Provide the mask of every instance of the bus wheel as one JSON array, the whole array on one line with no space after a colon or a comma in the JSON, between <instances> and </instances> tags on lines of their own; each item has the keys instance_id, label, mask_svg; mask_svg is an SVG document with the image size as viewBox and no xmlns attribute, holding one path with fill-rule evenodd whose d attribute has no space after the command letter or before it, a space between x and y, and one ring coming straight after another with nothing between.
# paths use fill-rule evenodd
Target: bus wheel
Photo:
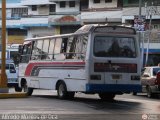
<instances>
[{"instance_id":1,"label":"bus wheel","mask_svg":"<svg viewBox=\"0 0 160 120\"><path fill-rule=\"evenodd\" d=\"M25 82L24 87L24 92L26 92L28 96L31 96L33 92L33 88L29 88L27 84L27 82Z\"/></svg>"},{"instance_id":2,"label":"bus wheel","mask_svg":"<svg viewBox=\"0 0 160 120\"><path fill-rule=\"evenodd\" d=\"M58 98L62 99L66 99L68 94L67 91L67 90L66 86L64 82L60 82L59 84L58 82L57 90Z\"/></svg>"},{"instance_id":3,"label":"bus wheel","mask_svg":"<svg viewBox=\"0 0 160 120\"><path fill-rule=\"evenodd\" d=\"M112 101L114 99L115 95L114 93L99 93L99 97L103 100L108 101Z\"/></svg>"},{"instance_id":4,"label":"bus wheel","mask_svg":"<svg viewBox=\"0 0 160 120\"><path fill-rule=\"evenodd\" d=\"M18 87L15 87L15 91L18 92L22 92L22 88Z\"/></svg>"}]
</instances>

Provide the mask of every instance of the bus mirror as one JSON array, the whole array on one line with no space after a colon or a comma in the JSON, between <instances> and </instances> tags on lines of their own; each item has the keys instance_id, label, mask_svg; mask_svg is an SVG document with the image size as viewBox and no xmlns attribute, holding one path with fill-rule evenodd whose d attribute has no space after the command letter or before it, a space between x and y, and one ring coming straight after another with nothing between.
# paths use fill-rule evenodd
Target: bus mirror
<instances>
[{"instance_id":1,"label":"bus mirror","mask_svg":"<svg viewBox=\"0 0 160 120\"><path fill-rule=\"evenodd\" d=\"M23 45L19 45L18 52L21 54L23 50Z\"/></svg>"}]
</instances>

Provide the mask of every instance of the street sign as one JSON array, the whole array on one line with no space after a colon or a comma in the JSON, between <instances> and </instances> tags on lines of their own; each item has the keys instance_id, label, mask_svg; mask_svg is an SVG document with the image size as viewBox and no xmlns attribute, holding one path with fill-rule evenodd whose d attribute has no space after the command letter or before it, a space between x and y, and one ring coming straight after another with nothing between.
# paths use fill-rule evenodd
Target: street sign
<instances>
[{"instance_id":1,"label":"street sign","mask_svg":"<svg viewBox=\"0 0 160 120\"><path fill-rule=\"evenodd\" d=\"M134 28L138 31L145 31L146 25L145 19L146 20L145 16L140 15L142 16L135 15L134 18Z\"/></svg>"}]
</instances>

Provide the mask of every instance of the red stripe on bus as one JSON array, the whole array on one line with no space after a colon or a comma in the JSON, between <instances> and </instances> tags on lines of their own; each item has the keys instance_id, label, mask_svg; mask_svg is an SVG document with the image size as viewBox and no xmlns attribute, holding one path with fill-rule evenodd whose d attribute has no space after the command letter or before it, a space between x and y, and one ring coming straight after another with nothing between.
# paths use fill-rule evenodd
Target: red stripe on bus
<instances>
[{"instance_id":1,"label":"red stripe on bus","mask_svg":"<svg viewBox=\"0 0 160 120\"><path fill-rule=\"evenodd\" d=\"M49 65L57 65L55 66L60 65L62 68L65 64L65 66L78 65L85 65L85 62L40 62L38 63L29 63L29 64L26 68L25 72L25 76L30 76L32 71L34 67L41 65L41 66L46 65L44 66Z\"/></svg>"}]
</instances>

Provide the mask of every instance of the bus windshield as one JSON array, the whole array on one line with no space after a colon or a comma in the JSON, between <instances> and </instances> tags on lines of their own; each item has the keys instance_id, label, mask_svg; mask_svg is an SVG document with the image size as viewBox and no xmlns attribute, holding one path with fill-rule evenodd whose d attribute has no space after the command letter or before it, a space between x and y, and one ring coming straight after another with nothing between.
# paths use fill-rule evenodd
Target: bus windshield
<instances>
[{"instance_id":1,"label":"bus windshield","mask_svg":"<svg viewBox=\"0 0 160 120\"><path fill-rule=\"evenodd\" d=\"M131 58L135 58L136 56L136 52L135 39L132 37L124 37L108 36L96 36L94 40L94 55L97 57L120 57Z\"/></svg>"}]
</instances>

